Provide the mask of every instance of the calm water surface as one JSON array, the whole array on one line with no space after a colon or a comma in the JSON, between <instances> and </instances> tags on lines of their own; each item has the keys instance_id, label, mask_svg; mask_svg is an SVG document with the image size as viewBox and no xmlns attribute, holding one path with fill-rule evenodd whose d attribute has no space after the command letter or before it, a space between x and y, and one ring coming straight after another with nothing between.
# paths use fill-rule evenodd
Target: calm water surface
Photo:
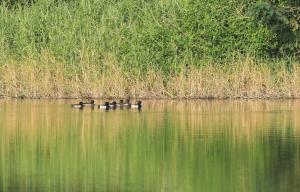
<instances>
[{"instance_id":1,"label":"calm water surface","mask_svg":"<svg viewBox=\"0 0 300 192\"><path fill-rule=\"evenodd\" d=\"M0 191L109 191L147 191L151 192L162 191L180 191L184 192L195 191L213 192L218 191L273 191L300 191L300 101L294 100L280 101L145 101L143 111L131 110L112 110L108 112L86 108L82 110L72 109L69 104L75 101L68 100L62 101L32 101L0 100Z\"/></svg>"}]
</instances>

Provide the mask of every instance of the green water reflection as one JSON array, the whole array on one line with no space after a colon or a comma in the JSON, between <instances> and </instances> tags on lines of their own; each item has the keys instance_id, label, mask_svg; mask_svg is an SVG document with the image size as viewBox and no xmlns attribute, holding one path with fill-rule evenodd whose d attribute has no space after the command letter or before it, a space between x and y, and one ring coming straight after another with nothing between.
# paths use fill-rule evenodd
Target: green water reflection
<instances>
[{"instance_id":1,"label":"green water reflection","mask_svg":"<svg viewBox=\"0 0 300 192\"><path fill-rule=\"evenodd\" d=\"M0 191L156 191L213 191L300 191L300 147L300 101L154 101L145 102L143 110L139 112L135 110L117 110L107 112L89 109L77 110L69 107L70 101L28 101L0 100Z\"/></svg>"}]
</instances>

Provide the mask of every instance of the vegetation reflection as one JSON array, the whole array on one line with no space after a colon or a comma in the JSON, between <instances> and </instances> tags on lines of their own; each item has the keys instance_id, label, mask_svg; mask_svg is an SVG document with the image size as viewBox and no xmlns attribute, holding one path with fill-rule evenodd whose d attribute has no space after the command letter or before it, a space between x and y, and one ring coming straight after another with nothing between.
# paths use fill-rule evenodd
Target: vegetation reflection
<instances>
[{"instance_id":1,"label":"vegetation reflection","mask_svg":"<svg viewBox=\"0 0 300 192\"><path fill-rule=\"evenodd\" d=\"M276 191L299 190L298 180L300 176L299 142L300 126L300 120L297 116L300 102L290 101L229 101L175 102L169 101L147 102L142 112L124 110L104 112L89 110L75 110L65 107L66 103L43 101L0 101L3 106L0 110L0 181L1 191Z\"/></svg>"}]
</instances>

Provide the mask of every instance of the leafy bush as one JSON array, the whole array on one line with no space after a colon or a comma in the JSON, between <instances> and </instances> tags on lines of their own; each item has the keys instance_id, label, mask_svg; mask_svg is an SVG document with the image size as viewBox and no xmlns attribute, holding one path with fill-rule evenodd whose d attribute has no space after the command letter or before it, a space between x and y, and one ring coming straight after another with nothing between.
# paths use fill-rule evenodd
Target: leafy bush
<instances>
[{"instance_id":1,"label":"leafy bush","mask_svg":"<svg viewBox=\"0 0 300 192\"><path fill-rule=\"evenodd\" d=\"M266 57L280 53L294 54L297 46L299 28L293 28L293 22L288 14L282 12L271 4L250 2L246 0L221 0L217 1L211 0L167 0L163 1L157 0L150 1L144 0L80 0L2 0L2 6L0 6L0 58L10 58L21 59L25 57L33 57L37 59L46 51L64 63L78 67L83 58L91 62L103 65L103 57L108 54L115 57L121 68L130 71L141 71L149 68L160 69L166 72L178 71L188 64L201 65L202 61L209 60L225 61L241 54L259 57ZM10 9L11 5L15 9Z\"/></svg>"},{"instance_id":2,"label":"leafy bush","mask_svg":"<svg viewBox=\"0 0 300 192\"><path fill-rule=\"evenodd\" d=\"M276 36L276 38L272 40L276 46L269 50L270 55L293 55L300 54L299 49L300 49L299 42L300 33L299 29L300 21L300 1L296 0L297 1L280 1L275 3L269 2L258 2L253 5L249 10L249 14L255 18L258 23L266 25Z\"/></svg>"}]
</instances>

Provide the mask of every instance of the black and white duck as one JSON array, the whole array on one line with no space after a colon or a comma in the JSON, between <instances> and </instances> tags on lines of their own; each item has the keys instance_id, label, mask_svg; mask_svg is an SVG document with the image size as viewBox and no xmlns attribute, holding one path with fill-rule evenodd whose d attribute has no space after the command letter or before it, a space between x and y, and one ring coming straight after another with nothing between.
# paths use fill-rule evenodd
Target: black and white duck
<instances>
[{"instance_id":1,"label":"black and white duck","mask_svg":"<svg viewBox=\"0 0 300 192\"><path fill-rule=\"evenodd\" d=\"M98 108L101 109L109 110L110 109L110 105L109 102L106 102L102 105L98 105Z\"/></svg>"}]
</instances>

